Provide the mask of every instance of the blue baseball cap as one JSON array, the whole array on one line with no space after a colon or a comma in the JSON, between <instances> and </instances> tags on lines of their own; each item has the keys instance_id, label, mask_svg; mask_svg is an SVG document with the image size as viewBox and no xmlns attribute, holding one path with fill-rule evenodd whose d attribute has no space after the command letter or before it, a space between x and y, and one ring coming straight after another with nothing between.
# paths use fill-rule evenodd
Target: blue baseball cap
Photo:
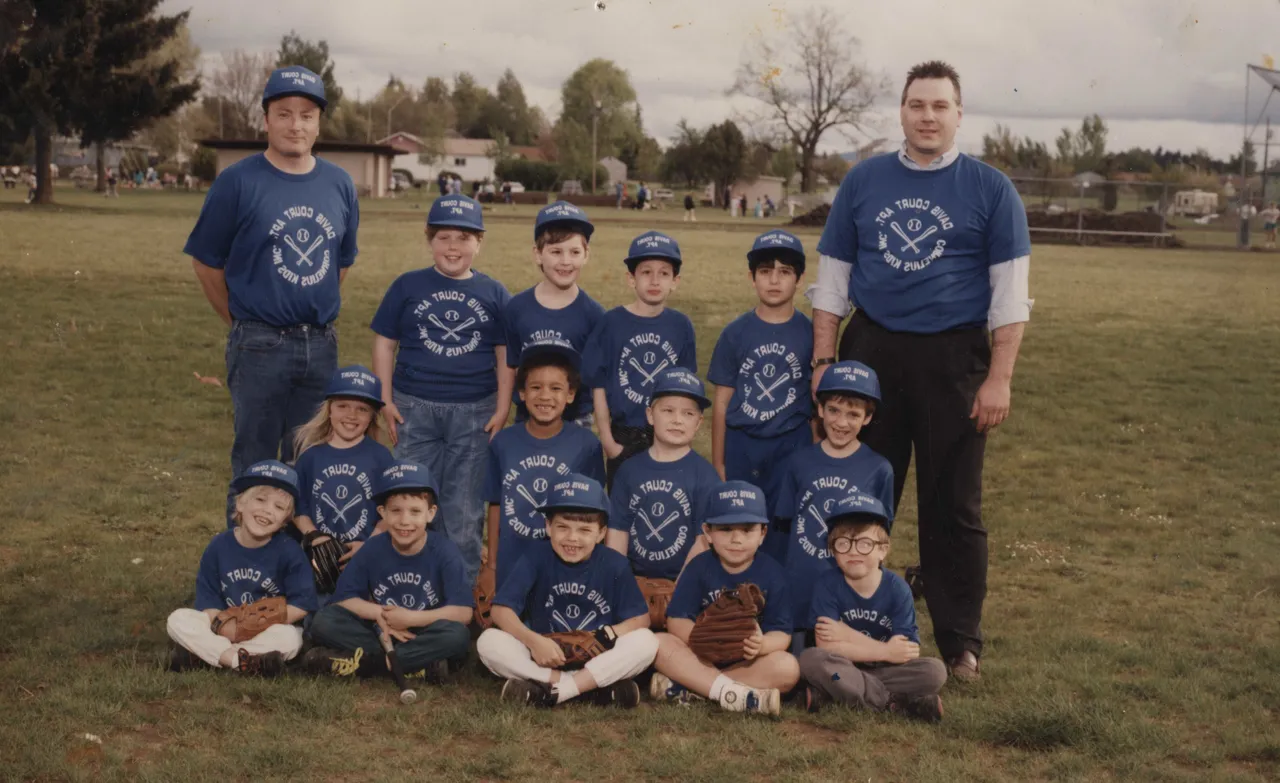
<instances>
[{"instance_id":1,"label":"blue baseball cap","mask_svg":"<svg viewBox=\"0 0 1280 783\"><path fill-rule=\"evenodd\" d=\"M269 76L263 91L262 104L264 111L271 101L288 96L300 96L310 99L323 111L328 108L323 79L314 72L302 66L293 65L276 68Z\"/></svg>"},{"instance_id":2,"label":"blue baseball cap","mask_svg":"<svg viewBox=\"0 0 1280 783\"><path fill-rule=\"evenodd\" d=\"M803 273L805 265L805 254L802 242L794 235L789 232L780 229L763 233L754 240L751 250L746 254L749 262L765 261L772 258L783 257L790 260L795 264L798 273Z\"/></svg>"},{"instance_id":3,"label":"blue baseball cap","mask_svg":"<svg viewBox=\"0 0 1280 783\"><path fill-rule=\"evenodd\" d=\"M652 259L668 260L672 265L678 275L682 262L681 252L678 244L675 239L661 232L652 230L641 234L632 240L628 255L623 261L632 272L641 261Z\"/></svg>"},{"instance_id":4,"label":"blue baseball cap","mask_svg":"<svg viewBox=\"0 0 1280 783\"><path fill-rule=\"evenodd\" d=\"M589 242L595 228L583 210L575 205L563 200L558 200L544 207L538 212L535 223L534 234L535 241L547 230L558 227L582 234Z\"/></svg>"},{"instance_id":5,"label":"blue baseball cap","mask_svg":"<svg viewBox=\"0 0 1280 783\"><path fill-rule=\"evenodd\" d=\"M769 524L765 493L758 487L746 481L728 481L720 484L712 493L707 505L707 517L703 523L710 526L745 524Z\"/></svg>"},{"instance_id":6,"label":"blue baseball cap","mask_svg":"<svg viewBox=\"0 0 1280 783\"><path fill-rule=\"evenodd\" d=\"M427 216L427 226L438 228L459 228L471 231L484 231L482 208L478 202L463 194L439 196L433 203Z\"/></svg>"},{"instance_id":7,"label":"blue baseball cap","mask_svg":"<svg viewBox=\"0 0 1280 783\"><path fill-rule=\"evenodd\" d=\"M654 387L649 399L649 406L653 404L659 397L673 395L685 396L697 402L702 411L711 406L711 400L706 396L704 384L694 373L683 367L667 368L655 378Z\"/></svg>"},{"instance_id":8,"label":"blue baseball cap","mask_svg":"<svg viewBox=\"0 0 1280 783\"><path fill-rule=\"evenodd\" d=\"M522 347L519 361L521 366L535 357L546 355L555 355L563 357L568 361L575 371L580 370L581 364L581 355L570 342L562 338L545 338L528 343Z\"/></svg>"},{"instance_id":9,"label":"blue baseball cap","mask_svg":"<svg viewBox=\"0 0 1280 783\"><path fill-rule=\"evenodd\" d=\"M832 364L821 377L817 391L818 395L828 392L838 392L862 397L880 403L880 387L876 372L861 362L849 360Z\"/></svg>"},{"instance_id":10,"label":"blue baseball cap","mask_svg":"<svg viewBox=\"0 0 1280 783\"><path fill-rule=\"evenodd\" d=\"M874 522L881 525L888 531L892 524L881 501L873 496L859 492L852 492L833 504L830 510L824 510L822 514L823 522L830 528L833 524L847 518L859 521Z\"/></svg>"},{"instance_id":11,"label":"blue baseball cap","mask_svg":"<svg viewBox=\"0 0 1280 783\"><path fill-rule=\"evenodd\" d=\"M545 500L537 510L549 515L552 511L574 509L604 513L607 522L609 507L609 499L599 481L578 473L569 473L550 487Z\"/></svg>"},{"instance_id":12,"label":"blue baseball cap","mask_svg":"<svg viewBox=\"0 0 1280 783\"><path fill-rule=\"evenodd\" d=\"M342 397L366 400L376 408L383 408L382 389L381 381L367 368L361 365L352 365L339 369L332 377L325 390L325 398Z\"/></svg>"},{"instance_id":13,"label":"blue baseball cap","mask_svg":"<svg viewBox=\"0 0 1280 783\"><path fill-rule=\"evenodd\" d=\"M383 470L378 476L375 483L375 493L373 499L376 504L382 505L390 495L400 493L430 491L437 499L439 495L438 488L428 468L420 463L408 461L400 461Z\"/></svg>"},{"instance_id":14,"label":"blue baseball cap","mask_svg":"<svg viewBox=\"0 0 1280 783\"><path fill-rule=\"evenodd\" d=\"M296 471L291 467L277 460L264 460L251 465L246 471L231 482L231 490L237 494L242 493L252 487L261 485L277 487L287 492L293 497L295 504L299 501L298 477Z\"/></svg>"}]
</instances>

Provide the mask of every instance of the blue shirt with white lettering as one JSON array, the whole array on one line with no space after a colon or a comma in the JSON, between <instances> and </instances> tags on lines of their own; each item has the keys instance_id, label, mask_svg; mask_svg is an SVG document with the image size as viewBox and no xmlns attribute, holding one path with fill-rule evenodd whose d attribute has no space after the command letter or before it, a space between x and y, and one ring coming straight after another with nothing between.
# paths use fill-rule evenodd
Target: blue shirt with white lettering
<instances>
[{"instance_id":1,"label":"blue shirt with white lettering","mask_svg":"<svg viewBox=\"0 0 1280 783\"><path fill-rule=\"evenodd\" d=\"M703 457L692 450L681 459L670 462L658 462L646 450L623 462L616 473L611 494L610 528L627 532L629 538L628 549L633 571L639 576L674 580L679 574L691 549L701 532L701 524L705 516L705 505L711 493L721 482L712 465Z\"/></svg>"},{"instance_id":2,"label":"blue shirt with white lettering","mask_svg":"<svg viewBox=\"0 0 1280 783\"><path fill-rule=\"evenodd\" d=\"M892 521L893 510L894 474L888 460L863 443L851 455L841 458L829 456L820 443L795 452L788 460L773 503L772 518L789 521L784 561L796 618L805 618L817 579L836 568L827 545L827 527L823 520L823 512L832 509L839 500L854 492L870 495L880 500Z\"/></svg>"},{"instance_id":3,"label":"blue shirt with white lettering","mask_svg":"<svg viewBox=\"0 0 1280 783\"><path fill-rule=\"evenodd\" d=\"M494 393L497 388L495 348L506 341L503 314L511 295L500 282L474 269L470 278L456 279L445 276L433 266L403 274L391 284L375 314L370 327L376 334L398 341L399 347L393 381L393 389L422 399L438 402L476 402Z\"/></svg>"},{"instance_id":4,"label":"blue shirt with white lettering","mask_svg":"<svg viewBox=\"0 0 1280 783\"><path fill-rule=\"evenodd\" d=\"M456 545L445 535L429 532L422 550L412 555L403 554L396 549L389 534L374 535L357 551L341 574L331 604L357 597L384 606L398 607L417 611L437 609L446 606L472 607L474 602L461 554Z\"/></svg>"},{"instance_id":5,"label":"blue shirt with white lettering","mask_svg":"<svg viewBox=\"0 0 1280 783\"><path fill-rule=\"evenodd\" d=\"M853 265L848 292L851 303L888 330L933 334L953 328L986 324L991 298L989 267L1030 254L1030 241L1025 206L1010 179L996 168L961 153L953 164L934 170L912 170L903 165L896 152L875 156L851 168L839 187L818 246L818 252Z\"/></svg>"},{"instance_id":6,"label":"blue shirt with white lettering","mask_svg":"<svg viewBox=\"0 0 1280 783\"><path fill-rule=\"evenodd\" d=\"M567 631L594 631L606 625L615 625L648 613L647 604L625 557L599 543L584 562L570 564L560 559L547 540L532 545L513 566L510 577L497 588L493 603L511 608L533 632L542 634Z\"/></svg>"},{"instance_id":7,"label":"blue shirt with white lettering","mask_svg":"<svg viewBox=\"0 0 1280 783\"><path fill-rule=\"evenodd\" d=\"M309 448L300 455L296 462L301 499L297 509L297 515L309 517L319 530L343 542L364 541L369 538L378 520L376 505L373 501L373 479L393 463L393 456L387 447L366 436L356 445L343 449L324 443Z\"/></svg>"},{"instance_id":8,"label":"blue shirt with white lettering","mask_svg":"<svg viewBox=\"0 0 1280 783\"><path fill-rule=\"evenodd\" d=\"M356 262L359 207L354 183L347 171L319 157L309 174L289 174L278 169L260 153L228 166L211 185L199 217L182 251L209 267L224 270L232 318L259 321L282 327L302 324L325 325L337 318L340 306L339 272Z\"/></svg>"},{"instance_id":9,"label":"blue shirt with white lettering","mask_svg":"<svg viewBox=\"0 0 1280 783\"><path fill-rule=\"evenodd\" d=\"M725 327L715 345L707 379L717 386L732 387L734 391L726 411L725 420L728 427L741 430L756 438L769 439L807 425L812 415L810 383L813 337L811 320L798 309L787 323L773 324L762 320L753 309L737 318Z\"/></svg>"},{"instance_id":10,"label":"blue shirt with white lettering","mask_svg":"<svg viewBox=\"0 0 1280 783\"><path fill-rule=\"evenodd\" d=\"M702 610L715 601L723 591L750 582L760 587L765 601L764 609L757 621L763 634L773 631L793 632L792 603L789 597L786 579L781 566L766 554L757 553L751 565L740 573L732 574L726 572L714 550L708 550L693 558L678 579L668 607L667 616L695 620Z\"/></svg>"},{"instance_id":11,"label":"blue shirt with white lettering","mask_svg":"<svg viewBox=\"0 0 1280 783\"><path fill-rule=\"evenodd\" d=\"M318 607L318 600L311 569L298 543L282 533L277 533L263 546L255 548L244 547L236 540L233 529L221 532L213 537L201 557L196 583L195 609L201 611L208 609L221 609L248 604L267 597L285 596L287 604L308 611L315 611Z\"/></svg>"},{"instance_id":12,"label":"blue shirt with white lettering","mask_svg":"<svg viewBox=\"0 0 1280 783\"><path fill-rule=\"evenodd\" d=\"M638 316L621 306L606 312L589 339L583 357L582 376L592 388L604 388L612 422L634 427L647 427L645 410L657 376L665 369L681 366L697 373L696 339L692 323L686 315L670 308L653 317Z\"/></svg>"},{"instance_id":13,"label":"blue shirt with white lettering","mask_svg":"<svg viewBox=\"0 0 1280 783\"><path fill-rule=\"evenodd\" d=\"M504 315L506 329L507 363L512 369L519 366L523 347L539 340L567 340L581 355L595 326L604 315L604 308L581 289L572 303L561 309L547 308L537 301L535 291L533 287L512 296ZM568 421L590 414L594 408L590 388L582 384L575 398L566 409L563 417ZM517 422L528 418L517 389L513 391L513 401L517 409Z\"/></svg>"},{"instance_id":14,"label":"blue shirt with white lettering","mask_svg":"<svg viewBox=\"0 0 1280 783\"><path fill-rule=\"evenodd\" d=\"M499 506L499 537L495 567L497 584L501 586L517 560L533 541L547 538L545 515L536 509L545 501L549 487L570 473L579 473L603 483L605 478L603 449L599 440L592 431L571 422L564 422L561 431L551 438L543 439L532 436L524 424L503 428L489 444L489 457L484 486L484 501Z\"/></svg>"},{"instance_id":15,"label":"blue shirt with white lettering","mask_svg":"<svg viewBox=\"0 0 1280 783\"><path fill-rule=\"evenodd\" d=\"M820 577L806 616L810 627L816 627L817 618L824 617L840 621L869 637L885 643L895 635L901 635L918 644L919 638L913 596L910 588L902 576L883 568L880 585L871 597L863 598L846 581L843 573L833 568Z\"/></svg>"}]
</instances>

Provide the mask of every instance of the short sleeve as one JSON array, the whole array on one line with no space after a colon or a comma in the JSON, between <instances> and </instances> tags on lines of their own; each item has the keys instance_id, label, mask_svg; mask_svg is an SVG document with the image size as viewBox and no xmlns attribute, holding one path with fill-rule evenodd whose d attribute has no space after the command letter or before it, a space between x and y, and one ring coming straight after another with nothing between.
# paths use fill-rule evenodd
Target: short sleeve
<instances>
[{"instance_id":1,"label":"short sleeve","mask_svg":"<svg viewBox=\"0 0 1280 783\"><path fill-rule=\"evenodd\" d=\"M610 508L608 525L610 529L626 532L630 531L630 512L629 507L630 483L627 478L627 474L620 468L614 479L612 490L610 494Z\"/></svg>"},{"instance_id":2,"label":"short sleeve","mask_svg":"<svg viewBox=\"0 0 1280 783\"><path fill-rule=\"evenodd\" d=\"M488 456L487 465L483 487L483 501L487 503L501 503L502 479L501 465L498 453L499 442L496 437L488 446Z\"/></svg>"},{"instance_id":3,"label":"short sleeve","mask_svg":"<svg viewBox=\"0 0 1280 783\"><path fill-rule=\"evenodd\" d=\"M389 287L376 311L371 323L371 328L376 334L397 341L401 339L400 330L400 318L405 302L405 285L403 276L394 281Z\"/></svg>"},{"instance_id":4,"label":"short sleeve","mask_svg":"<svg viewBox=\"0 0 1280 783\"><path fill-rule=\"evenodd\" d=\"M314 520L314 498L311 492L314 446L298 456L295 465L299 490L299 499L295 511L295 517L305 516Z\"/></svg>"},{"instance_id":5,"label":"short sleeve","mask_svg":"<svg viewBox=\"0 0 1280 783\"><path fill-rule=\"evenodd\" d=\"M820 579L815 585L809 611L806 628L816 628L818 619L822 617L826 617L832 620L841 620L841 611L836 596L836 591L829 589L827 579Z\"/></svg>"},{"instance_id":6,"label":"short sleeve","mask_svg":"<svg viewBox=\"0 0 1280 783\"><path fill-rule=\"evenodd\" d=\"M583 351L581 367L581 376L583 380L590 388L602 388L607 370L607 362L608 322L607 318L601 318L598 322L588 338Z\"/></svg>"},{"instance_id":7,"label":"short sleeve","mask_svg":"<svg viewBox=\"0 0 1280 783\"><path fill-rule=\"evenodd\" d=\"M701 611L702 579L705 563L706 552L697 557L686 566L677 579L668 607L667 616L671 617L694 620Z\"/></svg>"},{"instance_id":8,"label":"short sleeve","mask_svg":"<svg viewBox=\"0 0 1280 783\"><path fill-rule=\"evenodd\" d=\"M722 331L714 346L707 377L708 381L715 385L725 387L732 387L736 385L738 371L740 363L736 354L736 348L735 332L731 325Z\"/></svg>"},{"instance_id":9,"label":"short sleeve","mask_svg":"<svg viewBox=\"0 0 1280 783\"><path fill-rule=\"evenodd\" d=\"M358 198L353 184L349 183L344 189L346 193L348 214L346 228L340 248L339 267L348 268L354 264L358 253L358 247L357 236L360 219L360 210Z\"/></svg>"},{"instance_id":10,"label":"short sleeve","mask_svg":"<svg viewBox=\"0 0 1280 783\"><path fill-rule=\"evenodd\" d=\"M586 450L587 454L584 465L580 468L583 475L596 480L602 484L606 483L604 451L600 440L587 430L590 442Z\"/></svg>"},{"instance_id":11,"label":"short sleeve","mask_svg":"<svg viewBox=\"0 0 1280 783\"><path fill-rule=\"evenodd\" d=\"M523 340L517 331L515 314L508 310L504 318L505 331L506 359L508 367L515 368L519 367L520 357L523 346Z\"/></svg>"},{"instance_id":12,"label":"short sleeve","mask_svg":"<svg viewBox=\"0 0 1280 783\"><path fill-rule=\"evenodd\" d=\"M616 616L619 623L639 616L648 614L648 605L635 577L631 571L626 560L620 557L619 561L620 565L615 575L615 586Z\"/></svg>"},{"instance_id":13,"label":"short sleeve","mask_svg":"<svg viewBox=\"0 0 1280 783\"><path fill-rule=\"evenodd\" d=\"M331 603L337 603L353 598L360 598L366 600L372 600L370 591L368 587L368 572L370 558L374 557L375 547L366 545L359 549L341 572L332 598Z\"/></svg>"},{"instance_id":14,"label":"short sleeve","mask_svg":"<svg viewBox=\"0 0 1280 783\"><path fill-rule=\"evenodd\" d=\"M894 634L906 636L911 642L920 643L913 597L910 588L903 579L894 579L894 590L893 605L891 612Z\"/></svg>"},{"instance_id":15,"label":"short sleeve","mask_svg":"<svg viewBox=\"0 0 1280 783\"><path fill-rule=\"evenodd\" d=\"M209 609L225 609L225 602L221 592L215 548L212 541L202 555L199 566L196 583L196 590L195 609L202 611Z\"/></svg>"},{"instance_id":16,"label":"short sleeve","mask_svg":"<svg viewBox=\"0 0 1280 783\"><path fill-rule=\"evenodd\" d=\"M853 206L856 194L856 179L859 167L854 167L846 175L839 186L817 247L817 254L828 256L851 264L856 262L859 239L856 225L854 221Z\"/></svg>"},{"instance_id":17,"label":"short sleeve","mask_svg":"<svg viewBox=\"0 0 1280 783\"><path fill-rule=\"evenodd\" d=\"M786 581L780 569L771 569L770 588L763 612L759 620L759 624L763 633L778 631L789 633L793 632L792 603Z\"/></svg>"},{"instance_id":18,"label":"short sleeve","mask_svg":"<svg viewBox=\"0 0 1280 783\"><path fill-rule=\"evenodd\" d=\"M499 587L493 600L493 604L509 607L519 616L523 616L525 609L529 604L530 596L537 580L536 566L532 555L535 549L522 554Z\"/></svg>"},{"instance_id":19,"label":"short sleeve","mask_svg":"<svg viewBox=\"0 0 1280 783\"><path fill-rule=\"evenodd\" d=\"M1025 206L1013 183L1004 174L997 174L996 192L993 200L987 226L987 246L988 264L992 265L1029 255L1031 251L1028 222Z\"/></svg>"},{"instance_id":20,"label":"short sleeve","mask_svg":"<svg viewBox=\"0 0 1280 783\"><path fill-rule=\"evenodd\" d=\"M696 374L698 372L696 338L696 333L690 319L683 315L684 329L686 333L683 352L681 352L679 364Z\"/></svg>"},{"instance_id":21,"label":"short sleeve","mask_svg":"<svg viewBox=\"0 0 1280 783\"><path fill-rule=\"evenodd\" d=\"M282 546L281 564L283 589L287 604L309 612L315 612L318 608L318 597L312 570L304 555L300 546L290 538L284 537L279 540Z\"/></svg>"},{"instance_id":22,"label":"short sleeve","mask_svg":"<svg viewBox=\"0 0 1280 783\"><path fill-rule=\"evenodd\" d=\"M208 191L198 219L187 240L183 252L209 267L221 269L226 266L237 229L238 217L238 189L234 174L230 176L225 174L216 178Z\"/></svg>"},{"instance_id":23,"label":"short sleeve","mask_svg":"<svg viewBox=\"0 0 1280 783\"><path fill-rule=\"evenodd\" d=\"M443 588L443 594L442 605L451 606L474 607L474 599L473 592L467 581L465 569L460 552L455 546L442 546L440 571Z\"/></svg>"}]
</instances>

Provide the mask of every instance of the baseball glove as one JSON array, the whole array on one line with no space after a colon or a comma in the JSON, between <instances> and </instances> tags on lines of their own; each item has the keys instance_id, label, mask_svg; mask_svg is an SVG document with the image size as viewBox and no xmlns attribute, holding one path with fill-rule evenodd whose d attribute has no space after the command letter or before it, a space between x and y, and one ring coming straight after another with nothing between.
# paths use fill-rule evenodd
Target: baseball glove
<instances>
[{"instance_id":1,"label":"baseball glove","mask_svg":"<svg viewBox=\"0 0 1280 783\"><path fill-rule=\"evenodd\" d=\"M322 594L332 594L335 590L342 566L339 559L347 553L346 547L335 538L318 530L313 530L305 535L303 541L304 550L312 568L317 591ZM322 537L327 539L317 544L315 540Z\"/></svg>"},{"instance_id":2,"label":"baseball glove","mask_svg":"<svg viewBox=\"0 0 1280 783\"><path fill-rule=\"evenodd\" d=\"M286 598L282 596L272 596L251 603L225 609L218 613L211 624L212 631L229 639L234 643L240 643L253 638L270 626L287 623L287 607Z\"/></svg>"},{"instance_id":3,"label":"baseball glove","mask_svg":"<svg viewBox=\"0 0 1280 783\"><path fill-rule=\"evenodd\" d=\"M648 606L650 619L650 629L656 631L664 629L666 624L666 616L667 608L674 590L675 584L673 580L655 578L637 577L638 584Z\"/></svg>"},{"instance_id":4,"label":"baseball glove","mask_svg":"<svg viewBox=\"0 0 1280 783\"><path fill-rule=\"evenodd\" d=\"M474 622L482 629L489 629L493 624L491 618L492 601L496 592L496 571L486 565L480 569L476 585L473 590L473 596L475 601Z\"/></svg>"},{"instance_id":5,"label":"baseball glove","mask_svg":"<svg viewBox=\"0 0 1280 783\"><path fill-rule=\"evenodd\" d=\"M613 647L618 637L611 627L606 626L594 631L574 631L550 633L545 635L557 643L565 655L565 668L581 668L585 663Z\"/></svg>"},{"instance_id":6,"label":"baseball glove","mask_svg":"<svg viewBox=\"0 0 1280 783\"><path fill-rule=\"evenodd\" d=\"M719 597L699 614L689 638L689 648L702 660L713 666L721 667L737 663L745 659L743 641L757 632L757 618L763 610L765 602L762 592L757 585L747 582L735 588L723 591Z\"/></svg>"}]
</instances>

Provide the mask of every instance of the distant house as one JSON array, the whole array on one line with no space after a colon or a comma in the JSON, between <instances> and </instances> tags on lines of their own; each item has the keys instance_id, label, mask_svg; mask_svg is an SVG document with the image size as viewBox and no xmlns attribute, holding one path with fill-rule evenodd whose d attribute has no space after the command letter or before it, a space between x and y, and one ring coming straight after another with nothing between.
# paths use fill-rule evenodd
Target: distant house
<instances>
[{"instance_id":1,"label":"distant house","mask_svg":"<svg viewBox=\"0 0 1280 783\"><path fill-rule=\"evenodd\" d=\"M443 155L432 162L423 162L420 158L427 146L423 139L411 133L400 131L378 141L398 150L392 168L409 173L415 182L426 182L432 185L442 171L454 173L467 183L488 180L496 181L496 159L492 157L498 145L493 139L471 139L454 136L447 137L442 141ZM513 156L530 160L545 160L545 156L539 148L534 146L513 146L508 148Z\"/></svg>"},{"instance_id":2,"label":"distant house","mask_svg":"<svg viewBox=\"0 0 1280 783\"><path fill-rule=\"evenodd\" d=\"M79 138L59 136L54 138L52 162L59 167L69 170L82 166L96 167L97 158L97 145L81 147ZM107 168L117 168L125 154L130 151L136 151L142 154L142 160L146 161L151 150L143 146L125 142L109 142L104 145L104 161Z\"/></svg>"},{"instance_id":3,"label":"distant house","mask_svg":"<svg viewBox=\"0 0 1280 783\"><path fill-rule=\"evenodd\" d=\"M608 174L608 178L606 182L600 184L601 187L608 186L618 182L625 183L628 177L628 168L626 164L617 158L611 156L600 159L598 164L605 169Z\"/></svg>"},{"instance_id":4,"label":"distant house","mask_svg":"<svg viewBox=\"0 0 1280 783\"><path fill-rule=\"evenodd\" d=\"M763 200L766 196L770 198L776 206L781 205L784 193L784 181L783 177L761 176L754 179L739 178L731 187L733 197L738 198L745 194L747 198L747 207L749 211L754 208L755 199L759 197ZM707 185L703 197L719 205L723 205L723 194L715 194L716 185Z\"/></svg>"},{"instance_id":5,"label":"distant house","mask_svg":"<svg viewBox=\"0 0 1280 783\"><path fill-rule=\"evenodd\" d=\"M390 145L317 141L312 149L315 155L337 165L351 175L359 193L377 198L385 197L391 180L392 162L396 155L396 149ZM216 171L219 175L226 168L236 162L266 149L266 140L235 140L207 139L200 142L201 146L214 150L216 154Z\"/></svg>"}]
</instances>

